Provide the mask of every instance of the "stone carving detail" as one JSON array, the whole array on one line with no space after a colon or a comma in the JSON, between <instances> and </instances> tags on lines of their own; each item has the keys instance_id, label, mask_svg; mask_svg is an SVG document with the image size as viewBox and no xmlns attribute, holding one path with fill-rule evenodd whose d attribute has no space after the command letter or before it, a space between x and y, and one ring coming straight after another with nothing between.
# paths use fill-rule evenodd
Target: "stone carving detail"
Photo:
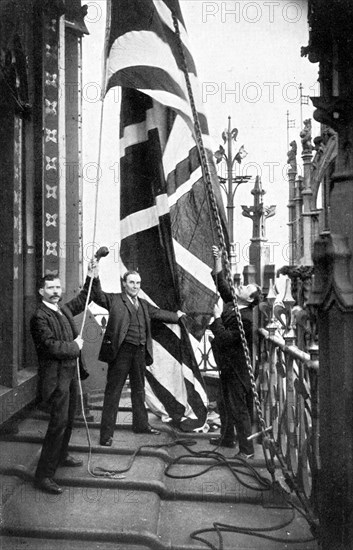
<instances>
[{"instance_id":1,"label":"stone carving detail","mask_svg":"<svg viewBox=\"0 0 353 550\"><path fill-rule=\"evenodd\" d=\"M46 25L46 29L49 31L54 32L56 31L56 27L57 21L56 19L51 19Z\"/></svg>"},{"instance_id":2,"label":"stone carving detail","mask_svg":"<svg viewBox=\"0 0 353 550\"><path fill-rule=\"evenodd\" d=\"M326 309L331 307L332 302L336 301L342 310L353 310L353 286L350 277L350 262L352 253L349 247L347 238L337 234L322 234L314 244L313 258L315 269L315 275L311 293L310 302L313 305L320 306Z\"/></svg>"},{"instance_id":3,"label":"stone carving detail","mask_svg":"<svg viewBox=\"0 0 353 550\"><path fill-rule=\"evenodd\" d=\"M304 121L304 127L302 131L300 132L300 136L302 145L303 153L311 153L313 146L312 148L311 139L312 139L311 132L311 119L307 119L305 120Z\"/></svg>"},{"instance_id":4,"label":"stone carving detail","mask_svg":"<svg viewBox=\"0 0 353 550\"><path fill-rule=\"evenodd\" d=\"M46 57L50 58L57 59L57 46L55 45L53 46L49 44L46 44Z\"/></svg>"},{"instance_id":5,"label":"stone carving detail","mask_svg":"<svg viewBox=\"0 0 353 550\"><path fill-rule=\"evenodd\" d=\"M57 199L57 186L50 186L47 184L46 183L47 195L46 193L46 198L52 198Z\"/></svg>"},{"instance_id":6,"label":"stone carving detail","mask_svg":"<svg viewBox=\"0 0 353 550\"><path fill-rule=\"evenodd\" d=\"M241 205L242 211L242 216L249 218L253 221L253 238L265 238L266 236L265 223L266 219L274 216L276 212L276 205L266 206L262 203L257 204L257 205L249 207L245 205Z\"/></svg>"},{"instance_id":7,"label":"stone carving detail","mask_svg":"<svg viewBox=\"0 0 353 550\"><path fill-rule=\"evenodd\" d=\"M57 114L57 108L56 110L57 105L57 101L50 102L48 99L45 99L45 113L48 115L52 116L56 116Z\"/></svg>"},{"instance_id":8,"label":"stone carving detail","mask_svg":"<svg viewBox=\"0 0 353 550\"><path fill-rule=\"evenodd\" d=\"M323 137L321 136L316 136L313 141L314 141L314 149L316 152L315 156L312 162L313 168L315 169L318 165L325 149Z\"/></svg>"},{"instance_id":9,"label":"stone carving detail","mask_svg":"<svg viewBox=\"0 0 353 550\"><path fill-rule=\"evenodd\" d=\"M59 87L58 86L58 75L54 73L55 74L50 74L50 73L46 71L45 74L45 83L47 86L51 86L55 88Z\"/></svg>"},{"instance_id":10,"label":"stone carving detail","mask_svg":"<svg viewBox=\"0 0 353 550\"><path fill-rule=\"evenodd\" d=\"M57 130L55 129L51 130L47 128L45 130L46 135L45 140L47 142L51 141L55 143L57 143Z\"/></svg>"},{"instance_id":11,"label":"stone carving detail","mask_svg":"<svg viewBox=\"0 0 353 550\"><path fill-rule=\"evenodd\" d=\"M57 247L58 242L54 242L46 241L46 248L47 246L46 254L47 256L51 255L58 256Z\"/></svg>"},{"instance_id":12,"label":"stone carving detail","mask_svg":"<svg viewBox=\"0 0 353 550\"><path fill-rule=\"evenodd\" d=\"M49 156L46 156L46 169L47 171L52 170L56 171L57 169L57 157L50 158Z\"/></svg>"},{"instance_id":13,"label":"stone carving detail","mask_svg":"<svg viewBox=\"0 0 353 550\"><path fill-rule=\"evenodd\" d=\"M297 144L295 140L292 140L290 144L290 149L287 154L287 162L290 166L293 171L297 172L297 158L296 160L297 152Z\"/></svg>"},{"instance_id":14,"label":"stone carving detail","mask_svg":"<svg viewBox=\"0 0 353 550\"><path fill-rule=\"evenodd\" d=\"M311 286L312 278L314 271L313 266L296 266L284 266L277 271L277 276L281 275L288 276L291 282L291 292L295 299L297 304L301 306L305 307L307 302L309 298L309 294Z\"/></svg>"},{"instance_id":15,"label":"stone carving detail","mask_svg":"<svg viewBox=\"0 0 353 550\"><path fill-rule=\"evenodd\" d=\"M48 213L46 213L46 219L47 217L46 226L48 227L52 225L52 226L56 227L57 225L57 219L58 215L57 213L52 215Z\"/></svg>"},{"instance_id":16,"label":"stone carving detail","mask_svg":"<svg viewBox=\"0 0 353 550\"><path fill-rule=\"evenodd\" d=\"M61 0L43 0L42 4L43 14L46 23L43 38L44 49L42 56L45 86L44 91L44 120L43 141L44 149L43 153L45 161L44 165L43 184L44 190L43 219L44 229L43 240L46 246L43 262L44 272L58 270L59 258L60 236L59 228L60 208L57 203L60 192L59 179L60 161L58 144L59 136L58 122L59 90L59 73L58 50L60 38L59 18L65 11L65 2Z\"/></svg>"}]
</instances>

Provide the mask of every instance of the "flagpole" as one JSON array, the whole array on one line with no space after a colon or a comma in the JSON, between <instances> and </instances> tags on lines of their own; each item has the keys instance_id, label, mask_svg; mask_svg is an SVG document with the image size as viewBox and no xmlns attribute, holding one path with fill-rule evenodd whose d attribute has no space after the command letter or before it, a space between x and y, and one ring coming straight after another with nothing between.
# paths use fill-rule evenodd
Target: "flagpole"
<instances>
[{"instance_id":1,"label":"flagpole","mask_svg":"<svg viewBox=\"0 0 353 550\"><path fill-rule=\"evenodd\" d=\"M104 41L103 54L102 78L101 95L102 101L106 93L106 88L108 79L107 74L107 63L108 55L109 39L111 28L111 13L112 11L111 0L106 0L106 24Z\"/></svg>"},{"instance_id":2,"label":"flagpole","mask_svg":"<svg viewBox=\"0 0 353 550\"><path fill-rule=\"evenodd\" d=\"M303 88L302 83L299 84L300 98L300 131L302 128L303 118L302 113L303 97L302 92Z\"/></svg>"},{"instance_id":3,"label":"flagpole","mask_svg":"<svg viewBox=\"0 0 353 550\"><path fill-rule=\"evenodd\" d=\"M295 128L295 119L289 119L289 111L288 109L286 114L287 120L287 150L289 147L289 141L290 143L289 136L289 128Z\"/></svg>"}]
</instances>

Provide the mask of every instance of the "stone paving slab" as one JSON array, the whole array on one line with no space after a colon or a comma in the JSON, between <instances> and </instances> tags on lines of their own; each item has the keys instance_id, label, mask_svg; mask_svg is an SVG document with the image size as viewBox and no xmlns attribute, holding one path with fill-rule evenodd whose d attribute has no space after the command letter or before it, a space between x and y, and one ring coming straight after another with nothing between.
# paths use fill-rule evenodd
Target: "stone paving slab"
<instances>
[{"instance_id":1,"label":"stone paving slab","mask_svg":"<svg viewBox=\"0 0 353 550\"><path fill-rule=\"evenodd\" d=\"M108 489L65 486L61 495L50 495L37 490L29 483L22 483L3 507L2 524L3 534L12 534L23 537L50 538L115 542L123 542L129 536L132 543L143 542L154 538L157 531L159 512L159 498L151 492L136 492Z\"/></svg>"},{"instance_id":2,"label":"stone paving slab","mask_svg":"<svg viewBox=\"0 0 353 550\"><path fill-rule=\"evenodd\" d=\"M216 522L252 527L275 526L290 518L291 510L265 509L257 505L216 503L212 502L162 501L153 493L141 491L79 487L64 487L63 495L48 495L33 488L31 484L23 483L6 503L3 510L2 527L6 534L32 538L79 540L125 544L127 549L138 542L148 547L164 549L168 548L179 549L203 548L202 544L190 540L190 533L196 529L209 528ZM248 549L259 548L276 550L285 548L283 543L256 539L255 546L253 537L236 534L224 535L224 550ZM301 519L297 519L275 534L288 539L308 537L308 525ZM312 550L317 548L316 543L301 543L289 546L296 550ZM214 533L210 540L217 541Z\"/></svg>"},{"instance_id":3,"label":"stone paving slab","mask_svg":"<svg viewBox=\"0 0 353 550\"><path fill-rule=\"evenodd\" d=\"M16 476L0 475L0 524L1 526L2 511L4 505L14 492L18 486L22 483L20 479ZM0 544L0 549L2 549Z\"/></svg>"},{"instance_id":4,"label":"stone paving slab","mask_svg":"<svg viewBox=\"0 0 353 550\"><path fill-rule=\"evenodd\" d=\"M280 525L285 520L291 518L292 510L265 509L260 506L249 504L242 504L226 505L219 503L198 503L177 501L174 506L167 502L161 502L160 531L161 541L167 545L170 540L173 549L206 548L205 544L191 540L190 535L195 530L212 528L214 522L239 526L247 528L261 528ZM313 541L294 544L290 541L294 538L303 539L311 537L306 521L299 517L294 520L285 528L271 533L275 536L288 540L288 545L284 542L277 542L237 533L223 534L223 550L252 550L260 548L264 550L283 550L287 548L295 550L318 550L317 542ZM215 548L219 548L219 539L215 533L201 535L207 540L214 544Z\"/></svg>"},{"instance_id":5,"label":"stone paving slab","mask_svg":"<svg viewBox=\"0 0 353 550\"><path fill-rule=\"evenodd\" d=\"M41 447L40 444L22 442L20 441L8 441L4 440L6 441L1 441L0 464L0 471L7 470L12 467L16 464L21 464L27 466L33 461Z\"/></svg>"}]
</instances>

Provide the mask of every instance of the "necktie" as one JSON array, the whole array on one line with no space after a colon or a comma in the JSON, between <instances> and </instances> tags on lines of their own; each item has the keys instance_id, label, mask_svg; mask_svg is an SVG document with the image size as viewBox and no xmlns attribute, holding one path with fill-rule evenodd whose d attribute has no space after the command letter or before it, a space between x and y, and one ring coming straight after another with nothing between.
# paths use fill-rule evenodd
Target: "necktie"
<instances>
[{"instance_id":1,"label":"necktie","mask_svg":"<svg viewBox=\"0 0 353 550\"><path fill-rule=\"evenodd\" d=\"M139 304L138 305L138 300L137 298L133 298L133 304L136 310L138 310Z\"/></svg>"}]
</instances>

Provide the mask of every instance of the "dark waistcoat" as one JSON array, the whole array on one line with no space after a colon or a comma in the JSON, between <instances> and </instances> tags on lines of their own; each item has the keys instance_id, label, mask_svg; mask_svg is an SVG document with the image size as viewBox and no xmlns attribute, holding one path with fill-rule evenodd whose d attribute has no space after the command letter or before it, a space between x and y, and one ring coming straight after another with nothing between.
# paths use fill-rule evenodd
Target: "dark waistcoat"
<instances>
[{"instance_id":1,"label":"dark waistcoat","mask_svg":"<svg viewBox=\"0 0 353 550\"><path fill-rule=\"evenodd\" d=\"M136 345L141 345L146 343L146 326L144 314L141 305L136 310L132 303L129 301L128 305L130 314L130 322L128 330L125 339L126 342Z\"/></svg>"}]
</instances>

